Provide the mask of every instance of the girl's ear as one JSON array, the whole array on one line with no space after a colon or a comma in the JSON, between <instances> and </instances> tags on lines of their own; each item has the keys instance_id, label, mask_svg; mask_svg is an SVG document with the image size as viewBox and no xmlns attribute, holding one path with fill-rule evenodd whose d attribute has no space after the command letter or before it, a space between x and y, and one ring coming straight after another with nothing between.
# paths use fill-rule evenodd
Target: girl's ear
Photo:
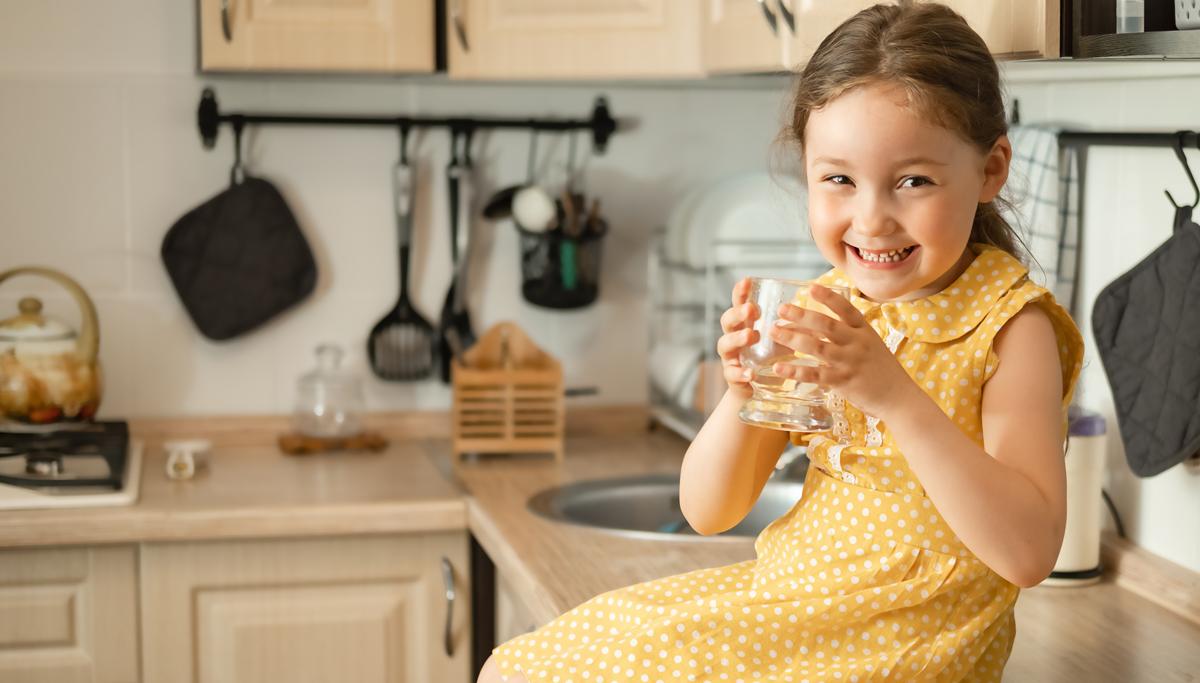
<instances>
[{"instance_id":1,"label":"girl's ear","mask_svg":"<svg viewBox=\"0 0 1200 683\"><path fill-rule=\"evenodd\" d=\"M1001 135L986 156L983 169L984 179L979 198L979 203L986 203L992 201L997 196L1007 180L1012 154L1012 145L1006 135Z\"/></svg>"}]
</instances>

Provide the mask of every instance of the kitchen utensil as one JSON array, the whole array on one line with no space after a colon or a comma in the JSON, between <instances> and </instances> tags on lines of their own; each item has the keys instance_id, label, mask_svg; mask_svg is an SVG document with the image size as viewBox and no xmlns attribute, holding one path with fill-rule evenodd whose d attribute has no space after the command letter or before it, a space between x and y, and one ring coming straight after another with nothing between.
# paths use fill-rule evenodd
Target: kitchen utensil
<instances>
[{"instance_id":1,"label":"kitchen utensil","mask_svg":"<svg viewBox=\"0 0 1200 683\"><path fill-rule=\"evenodd\" d=\"M600 201L597 197L593 201L585 222L583 232L595 232L599 222Z\"/></svg>"},{"instance_id":2,"label":"kitchen utensil","mask_svg":"<svg viewBox=\"0 0 1200 683\"><path fill-rule=\"evenodd\" d=\"M514 322L502 322L488 330L471 350L454 359L452 417L453 451L457 456L466 453L508 453L553 452L558 461L562 461L565 406L562 367L557 360L538 347Z\"/></svg>"},{"instance_id":3,"label":"kitchen utensil","mask_svg":"<svg viewBox=\"0 0 1200 683\"><path fill-rule=\"evenodd\" d=\"M524 187L513 196L512 215L517 224L527 231L534 232L544 232L554 229L557 225L557 209L554 201L546 190L536 185Z\"/></svg>"},{"instance_id":4,"label":"kitchen utensil","mask_svg":"<svg viewBox=\"0 0 1200 683\"><path fill-rule=\"evenodd\" d=\"M809 290L815 283L755 277L751 279L749 302L757 305L759 316L753 325L759 336L759 341L741 350L740 359L742 366L753 371L751 382L754 393L739 412L739 418L748 424L786 431L803 432L827 431L833 427L833 416L825 405L826 389L815 384L803 383L777 376L773 368L777 363L816 367L821 362L779 344L770 337L769 330L776 325L786 327L791 324L777 316L781 304L790 304L832 315L826 307L810 299ZM827 287L848 300L851 291L844 287Z\"/></svg>"},{"instance_id":5,"label":"kitchen utensil","mask_svg":"<svg viewBox=\"0 0 1200 683\"><path fill-rule=\"evenodd\" d=\"M98 358L99 326L94 304L80 285L63 273L44 267L20 267L0 274L0 283L19 275L35 275L54 281L70 293L81 311L82 327L78 334L63 323L41 315L42 302L30 296L19 301L19 315L0 322L0 431L44 431L60 429L91 420L99 406L103 390L102 372Z\"/></svg>"},{"instance_id":6,"label":"kitchen utensil","mask_svg":"<svg viewBox=\"0 0 1200 683\"><path fill-rule=\"evenodd\" d=\"M451 371L451 358L463 352L474 344L475 336L471 326L466 297L466 276L470 261L471 225L471 166L470 149L473 130L460 131L464 142L464 151L461 163L458 154L459 130L451 131L451 160L447 170L452 248L453 275L442 310L439 324L442 380L449 384Z\"/></svg>"},{"instance_id":7,"label":"kitchen utensil","mask_svg":"<svg viewBox=\"0 0 1200 683\"><path fill-rule=\"evenodd\" d=\"M408 292L409 286L416 173L406 157L407 129L403 129L401 135L401 159L393 171L393 193L399 249L400 279L399 299L392 310L374 326L369 336L367 347L369 362L373 372L382 379L396 381L411 381L425 379L431 375L435 367L435 349L436 337L434 328L412 305Z\"/></svg>"},{"instance_id":8,"label":"kitchen utensil","mask_svg":"<svg viewBox=\"0 0 1200 683\"><path fill-rule=\"evenodd\" d=\"M168 231L161 246L161 258L183 305L199 331L211 340L229 340L259 327L312 294L317 280L317 267L310 248L284 198L270 182L246 175L241 164L241 125L235 122L235 158L230 187L180 218Z\"/></svg>"},{"instance_id":9,"label":"kitchen utensil","mask_svg":"<svg viewBox=\"0 0 1200 683\"><path fill-rule=\"evenodd\" d=\"M494 194L485 205L483 215L493 221L512 217L515 197L523 188L532 187L535 183L535 173L537 138L537 130L532 128L526 179L524 183L507 187Z\"/></svg>"},{"instance_id":10,"label":"kitchen utensil","mask_svg":"<svg viewBox=\"0 0 1200 683\"><path fill-rule=\"evenodd\" d=\"M564 216L563 226L564 238L560 243L560 266L562 277L563 287L568 291L574 290L577 285L577 268L575 239L579 236L578 216L576 215L574 198L569 189L564 187L561 193L560 203Z\"/></svg>"},{"instance_id":11,"label":"kitchen utensil","mask_svg":"<svg viewBox=\"0 0 1200 683\"><path fill-rule=\"evenodd\" d=\"M363 432L365 420L365 405L361 380L355 375L339 368L343 353L340 347L330 344L323 344L316 349L318 364L315 370L300 377L297 384L297 397L293 421L294 430L303 436L319 438L347 438L359 435Z\"/></svg>"}]
</instances>

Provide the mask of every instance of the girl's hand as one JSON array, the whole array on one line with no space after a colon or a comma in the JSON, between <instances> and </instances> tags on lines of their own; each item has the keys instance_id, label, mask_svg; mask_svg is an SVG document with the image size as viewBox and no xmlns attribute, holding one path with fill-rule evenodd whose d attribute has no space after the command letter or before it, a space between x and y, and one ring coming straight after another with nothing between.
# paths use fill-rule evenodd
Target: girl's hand
<instances>
[{"instance_id":1,"label":"girl's hand","mask_svg":"<svg viewBox=\"0 0 1200 683\"><path fill-rule=\"evenodd\" d=\"M729 386L729 391L745 402L754 394L749 382L752 376L751 371L742 367L739 358L741 349L756 343L759 339L759 333L753 329L754 322L759 318L758 306L748 302L751 283L748 278L740 281L735 285L732 295L732 307L723 313L720 320L723 334L718 340L717 349L721 359L723 376Z\"/></svg>"},{"instance_id":2,"label":"girl's hand","mask_svg":"<svg viewBox=\"0 0 1200 683\"><path fill-rule=\"evenodd\" d=\"M814 367L780 363L773 367L779 376L803 382L811 382L834 389L845 399L869 415L885 420L890 408L907 400L915 384L875 331L849 301L824 287L814 287L809 290L811 298L833 312L840 320L790 304L782 304L778 315L792 324L786 327L773 326L769 333L775 341L795 351L809 355L826 364Z\"/></svg>"}]
</instances>

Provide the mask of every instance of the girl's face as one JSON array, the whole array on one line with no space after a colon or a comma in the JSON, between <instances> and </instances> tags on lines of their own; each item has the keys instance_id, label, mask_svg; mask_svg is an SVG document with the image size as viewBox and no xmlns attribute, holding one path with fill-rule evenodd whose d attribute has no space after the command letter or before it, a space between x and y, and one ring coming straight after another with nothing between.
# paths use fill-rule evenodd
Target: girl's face
<instances>
[{"instance_id":1,"label":"girl's face","mask_svg":"<svg viewBox=\"0 0 1200 683\"><path fill-rule=\"evenodd\" d=\"M986 155L950 130L924 121L908 107L906 95L894 86L879 84L853 89L810 115L805 133L805 161L809 198L809 216L815 242L824 256L851 279L866 297L877 302L914 300L942 291L969 266L974 257L967 246L977 204L993 200L1006 181L1012 145L1003 135Z\"/></svg>"}]
</instances>

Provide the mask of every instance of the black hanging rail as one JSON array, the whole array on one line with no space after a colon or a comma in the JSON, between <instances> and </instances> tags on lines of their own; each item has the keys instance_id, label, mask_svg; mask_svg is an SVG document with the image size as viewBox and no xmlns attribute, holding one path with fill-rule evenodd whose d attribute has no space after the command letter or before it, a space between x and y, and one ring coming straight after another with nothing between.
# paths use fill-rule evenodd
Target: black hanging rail
<instances>
[{"instance_id":1,"label":"black hanging rail","mask_svg":"<svg viewBox=\"0 0 1200 683\"><path fill-rule=\"evenodd\" d=\"M447 118L399 116L319 116L241 113L221 113L213 90L207 87L203 92L197 114L198 124L205 148L212 149L215 144L220 124L227 123L238 129L247 124L332 125L349 126L387 126L407 129L417 127L440 127L462 132L485 128L523 129L545 131L591 130L595 152L603 155L609 139L617 129L617 122L610 116L605 97L596 97L591 119L480 118L460 117Z\"/></svg>"},{"instance_id":2,"label":"black hanging rail","mask_svg":"<svg viewBox=\"0 0 1200 683\"><path fill-rule=\"evenodd\" d=\"M1064 131L1058 135L1059 146L1070 146L1074 147L1093 146L1161 147L1172 148L1179 144L1186 148L1198 148L1200 144L1200 134L1192 131L1182 131L1171 133L1104 132Z\"/></svg>"}]
</instances>

